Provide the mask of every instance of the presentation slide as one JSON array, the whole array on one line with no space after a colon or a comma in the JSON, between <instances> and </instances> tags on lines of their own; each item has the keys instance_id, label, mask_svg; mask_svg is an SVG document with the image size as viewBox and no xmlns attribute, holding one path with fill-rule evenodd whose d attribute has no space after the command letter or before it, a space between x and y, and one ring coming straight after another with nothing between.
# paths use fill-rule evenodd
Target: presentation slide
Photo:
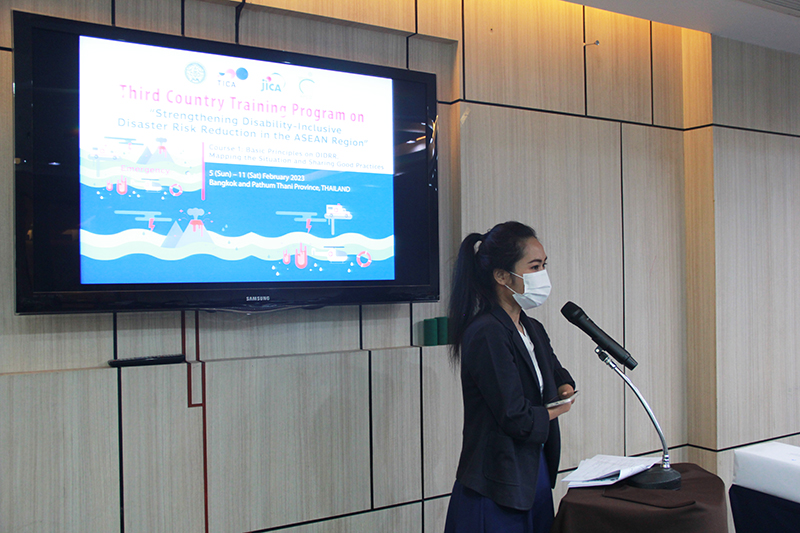
<instances>
[{"instance_id":1,"label":"presentation slide","mask_svg":"<svg viewBox=\"0 0 800 533\"><path fill-rule=\"evenodd\" d=\"M80 217L81 283L90 284L392 280L395 276L394 250L392 80L305 67L85 37L80 37Z\"/></svg>"}]
</instances>

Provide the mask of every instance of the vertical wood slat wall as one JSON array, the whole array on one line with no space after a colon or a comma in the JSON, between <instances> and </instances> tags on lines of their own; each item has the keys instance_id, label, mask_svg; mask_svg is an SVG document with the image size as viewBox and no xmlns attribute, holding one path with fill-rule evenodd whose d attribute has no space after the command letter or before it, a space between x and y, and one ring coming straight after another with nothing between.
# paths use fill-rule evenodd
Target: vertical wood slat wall
<instances>
[{"instance_id":1,"label":"vertical wood slat wall","mask_svg":"<svg viewBox=\"0 0 800 533\"><path fill-rule=\"evenodd\" d=\"M799 124L793 92L797 57L718 39L703 34L553 0L478 1L437 0L340 2L261 0L245 4L238 29L239 43L437 72L439 77L441 277L444 295L458 242L468 231L482 231L507 218L519 218L537 227L549 256L554 288L549 304L531 314L544 322L560 357L578 379L582 398L564 420L563 469L594 453L634 454L657 450L655 435L636 401L594 355L592 342L557 313L564 300L576 301L605 329L631 347L641 365L630 375L648 398L677 453L729 477L733 447L758 439L783 437L794 444L800 420L773 395L766 395L771 414L760 419L752 406L768 386L796 391L799 367L789 358L797 342L791 329L794 307L781 320L756 290L750 300L736 299L736 288L762 273L754 266L723 270L713 260L751 251L735 238L742 233L766 256L770 291L785 281L789 297L800 289L781 269L797 262L781 247L797 237L787 228L763 242L755 237L795 225L791 182ZM241 531L275 527L283 531L441 531L459 452L461 406L458 381L447 360L446 347L419 347L422 319L445 314L446 302L302 310L248 317L218 313L149 313L116 316L14 317L12 262L0 261L0 469L0 532L43 524L42 531ZM230 42L236 38L235 0L6 0L0 4L1 150L7 162L13 158L10 9ZM775 362L748 375L750 351L720 341L721 333L750 324L749 300L758 302L760 339L766 339ZM113 371L104 365L117 348L119 357L180 351L185 343L191 366ZM13 173L9 162L0 175L0 257L13 257ZM759 226L757 208L749 220L737 221L738 202L759 197L771 215ZM766 87L767 75L787 83Z\"/></svg>"}]
</instances>

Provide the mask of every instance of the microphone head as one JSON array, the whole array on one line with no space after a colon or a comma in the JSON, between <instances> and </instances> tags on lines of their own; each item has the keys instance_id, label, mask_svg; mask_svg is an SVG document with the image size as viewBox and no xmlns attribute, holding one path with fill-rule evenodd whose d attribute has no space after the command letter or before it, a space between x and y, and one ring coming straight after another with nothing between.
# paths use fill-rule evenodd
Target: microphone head
<instances>
[{"instance_id":1,"label":"microphone head","mask_svg":"<svg viewBox=\"0 0 800 533\"><path fill-rule=\"evenodd\" d=\"M562 315L569 321L574 324L580 318L585 315L584 311L580 307L574 303L569 301L562 307L561 311Z\"/></svg>"}]
</instances>

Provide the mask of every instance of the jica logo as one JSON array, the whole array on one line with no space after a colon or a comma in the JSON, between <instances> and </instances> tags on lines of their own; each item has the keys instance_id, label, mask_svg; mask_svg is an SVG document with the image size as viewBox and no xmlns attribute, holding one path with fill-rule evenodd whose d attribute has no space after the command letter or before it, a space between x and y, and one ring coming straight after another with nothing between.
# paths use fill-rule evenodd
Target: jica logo
<instances>
[{"instance_id":1,"label":"jica logo","mask_svg":"<svg viewBox=\"0 0 800 533\"><path fill-rule=\"evenodd\" d=\"M261 90L262 92L266 91L273 92L283 92L285 86L285 82L281 75L277 73L272 73L272 74L263 79L262 78Z\"/></svg>"},{"instance_id":2,"label":"jica logo","mask_svg":"<svg viewBox=\"0 0 800 533\"><path fill-rule=\"evenodd\" d=\"M218 85L226 87L236 87L236 82L245 80L248 76L248 71L244 68L235 69L229 69L219 73L220 79L218 79Z\"/></svg>"}]
</instances>

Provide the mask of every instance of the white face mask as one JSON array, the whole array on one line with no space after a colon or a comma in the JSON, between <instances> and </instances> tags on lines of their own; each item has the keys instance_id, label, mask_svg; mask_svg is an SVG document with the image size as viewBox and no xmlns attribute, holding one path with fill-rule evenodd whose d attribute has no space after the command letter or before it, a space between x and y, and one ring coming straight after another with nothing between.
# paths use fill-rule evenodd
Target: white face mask
<instances>
[{"instance_id":1,"label":"white face mask","mask_svg":"<svg viewBox=\"0 0 800 533\"><path fill-rule=\"evenodd\" d=\"M531 309L542 305L547 299L551 290L551 283L547 271L543 269L536 272L526 273L521 276L515 273L511 272L512 275L522 278L524 283L524 293L518 293L505 284L505 286L514 293L513 297L518 304L524 309Z\"/></svg>"}]
</instances>

